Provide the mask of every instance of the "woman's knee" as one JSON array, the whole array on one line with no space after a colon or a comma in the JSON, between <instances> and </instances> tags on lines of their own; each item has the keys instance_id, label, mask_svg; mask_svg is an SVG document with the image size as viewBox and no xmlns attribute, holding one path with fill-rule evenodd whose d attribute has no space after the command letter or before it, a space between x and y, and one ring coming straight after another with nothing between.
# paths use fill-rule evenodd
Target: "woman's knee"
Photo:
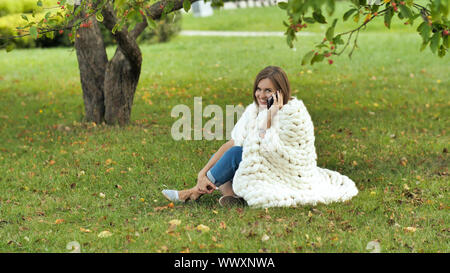
<instances>
[{"instance_id":1,"label":"woman's knee","mask_svg":"<svg viewBox=\"0 0 450 273\"><path fill-rule=\"evenodd\" d=\"M236 170L238 166L242 159L242 151L243 151L241 146L233 146L226 152L231 154L231 159L233 166L234 166Z\"/></svg>"}]
</instances>

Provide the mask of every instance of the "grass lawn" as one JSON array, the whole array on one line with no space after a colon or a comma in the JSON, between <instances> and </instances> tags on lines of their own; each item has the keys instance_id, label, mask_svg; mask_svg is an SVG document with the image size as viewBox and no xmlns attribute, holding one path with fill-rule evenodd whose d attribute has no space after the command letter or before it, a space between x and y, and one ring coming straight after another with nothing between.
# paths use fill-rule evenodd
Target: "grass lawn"
<instances>
[{"instance_id":1,"label":"grass lawn","mask_svg":"<svg viewBox=\"0 0 450 273\"><path fill-rule=\"evenodd\" d=\"M220 9L214 9L214 16L206 17L194 17L191 13L183 14L182 29L187 30L213 30L256 31L286 31L286 27L282 24L283 20L288 22L288 18L285 11L275 6L266 7L244 8L228 10ZM403 21L396 16L392 18L391 29L387 29L384 25L384 21L383 16L379 16L366 26L365 31L376 32L407 32L411 33L416 32L416 29L420 23L418 19L413 25L405 26ZM327 21L330 25L335 17L339 19L335 32L336 34L356 28L358 25L363 23L365 16L361 15L358 24L354 21L352 15L348 20L343 22L343 15L351 6L349 1L336 2L336 9L332 16ZM316 23L314 24L308 24L307 28L302 31L315 32L319 31L324 33L329 25ZM428 1L414 1L423 4ZM328 16L328 12L324 13Z\"/></svg>"},{"instance_id":2,"label":"grass lawn","mask_svg":"<svg viewBox=\"0 0 450 273\"><path fill-rule=\"evenodd\" d=\"M449 59L433 56L429 49L419 54L421 39L416 33L361 33L359 45L352 58L340 57L332 66L325 63L302 67L299 60L322 36L318 35L296 42L296 51L289 49L283 37L241 38L178 37L168 44L143 45L144 64L135 99L131 124L125 128L109 127L82 123L83 105L75 52L64 48L51 49L17 50L10 53L0 52L0 252L68 252L66 245L74 240L80 243L82 252L366 252L368 242L378 240L382 252L449 252L448 135L450 108ZM184 188L195 184L197 173L225 140L207 141L174 141L169 130L177 118L170 117L171 108L179 104L186 104L193 110L194 97L201 95L204 107L212 103L220 106L252 103L251 88L256 73L267 65L278 65L285 69L290 79L294 95L303 100L315 125L315 143L320 167L338 171L354 180L360 193L349 202L311 207L256 209L247 207L223 208L218 205L219 193L202 197L199 202L170 207L159 191L166 188ZM210 227L207 233L195 229L201 224ZM170 228L170 220L180 220L179 225ZM98 237L104 231L110 232L109 237Z\"/></svg>"}]
</instances>

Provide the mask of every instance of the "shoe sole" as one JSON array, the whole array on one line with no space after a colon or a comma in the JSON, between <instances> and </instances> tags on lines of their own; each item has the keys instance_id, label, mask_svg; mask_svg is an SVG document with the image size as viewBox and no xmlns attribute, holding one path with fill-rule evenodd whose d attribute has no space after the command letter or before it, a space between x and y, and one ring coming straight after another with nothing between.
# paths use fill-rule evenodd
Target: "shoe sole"
<instances>
[{"instance_id":1,"label":"shoe sole","mask_svg":"<svg viewBox=\"0 0 450 273\"><path fill-rule=\"evenodd\" d=\"M231 196L224 196L219 199L219 204L224 207L232 206L236 205L237 206L245 206L246 203L244 199L242 198L238 198Z\"/></svg>"}]
</instances>

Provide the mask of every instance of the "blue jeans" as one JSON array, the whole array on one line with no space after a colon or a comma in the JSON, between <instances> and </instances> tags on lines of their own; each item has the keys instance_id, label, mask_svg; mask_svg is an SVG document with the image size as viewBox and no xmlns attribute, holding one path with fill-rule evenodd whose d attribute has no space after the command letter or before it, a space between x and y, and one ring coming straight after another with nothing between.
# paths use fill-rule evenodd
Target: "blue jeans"
<instances>
[{"instance_id":1,"label":"blue jeans","mask_svg":"<svg viewBox=\"0 0 450 273\"><path fill-rule=\"evenodd\" d=\"M219 160L215 164L207 173L207 177L218 187L223 184L227 182L232 180L236 171L237 170L242 159L242 146L233 146L225 152ZM211 160L214 155L214 153L210 159Z\"/></svg>"}]
</instances>

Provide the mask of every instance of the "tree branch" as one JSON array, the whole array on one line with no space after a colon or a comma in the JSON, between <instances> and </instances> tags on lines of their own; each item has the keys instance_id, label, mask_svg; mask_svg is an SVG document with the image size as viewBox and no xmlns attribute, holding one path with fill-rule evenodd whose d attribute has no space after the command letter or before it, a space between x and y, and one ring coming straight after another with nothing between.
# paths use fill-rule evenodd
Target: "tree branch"
<instances>
[{"instance_id":1,"label":"tree branch","mask_svg":"<svg viewBox=\"0 0 450 273\"><path fill-rule=\"evenodd\" d=\"M357 28L347 32L341 33L335 36L351 34L350 35L347 41L347 42L342 50L338 53L332 53L335 55L341 55L345 50L349 44L352 36L354 32L357 32L356 39L355 37L354 45L351 51L349 56L351 56L356 46L358 36L361 29L361 28L366 27L367 24L377 16L382 14L388 10L388 8L387 8L383 10L379 12L378 11L378 15L372 17Z\"/></svg>"},{"instance_id":2,"label":"tree branch","mask_svg":"<svg viewBox=\"0 0 450 273\"><path fill-rule=\"evenodd\" d=\"M147 15L148 16L154 20L160 19L163 11L166 6L171 2L174 5L172 9L166 13L169 13L180 9L183 8L183 0L161 0L150 6L150 8L145 11ZM192 3L199 1L200 0L188 0Z\"/></svg>"},{"instance_id":3,"label":"tree branch","mask_svg":"<svg viewBox=\"0 0 450 273\"><path fill-rule=\"evenodd\" d=\"M170 13L179 9L183 8L183 0L163 0L157 2L152 5L147 9L144 11L146 16L154 20L157 20L161 18L164 9L169 3L173 3L173 8L166 13ZM131 31L131 35L136 39L143 31L148 25L148 23L144 15L143 18L143 22L137 24L133 30ZM198 0L190 0L191 4L195 2L200 1Z\"/></svg>"},{"instance_id":4,"label":"tree branch","mask_svg":"<svg viewBox=\"0 0 450 273\"><path fill-rule=\"evenodd\" d=\"M140 68L140 64L142 63L142 56L138 45L135 38L130 34L125 26L121 29L114 32L113 35L117 42L119 48L125 56L129 61L132 66L137 66L133 68ZM111 32L118 21L114 10L110 3L107 3L102 10L102 14L104 18L103 22L102 22L105 27Z\"/></svg>"}]
</instances>

